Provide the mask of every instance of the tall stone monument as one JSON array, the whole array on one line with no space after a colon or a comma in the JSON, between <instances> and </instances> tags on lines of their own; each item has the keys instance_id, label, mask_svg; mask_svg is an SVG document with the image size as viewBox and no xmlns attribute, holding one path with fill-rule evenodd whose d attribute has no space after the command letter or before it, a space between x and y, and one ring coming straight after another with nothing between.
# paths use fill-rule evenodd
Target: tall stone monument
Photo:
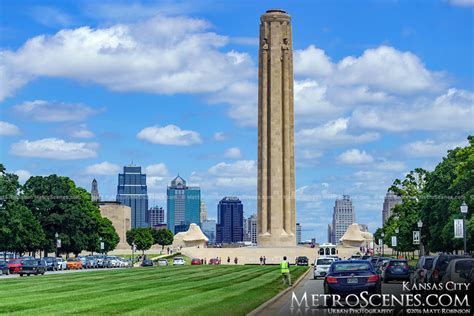
<instances>
[{"instance_id":1,"label":"tall stone monument","mask_svg":"<svg viewBox=\"0 0 474 316\"><path fill-rule=\"evenodd\" d=\"M259 70L258 123L258 237L258 247L281 247L296 246L295 197L294 131L293 76L291 17L284 10L269 10L261 16L260 31Z\"/></svg>"}]
</instances>

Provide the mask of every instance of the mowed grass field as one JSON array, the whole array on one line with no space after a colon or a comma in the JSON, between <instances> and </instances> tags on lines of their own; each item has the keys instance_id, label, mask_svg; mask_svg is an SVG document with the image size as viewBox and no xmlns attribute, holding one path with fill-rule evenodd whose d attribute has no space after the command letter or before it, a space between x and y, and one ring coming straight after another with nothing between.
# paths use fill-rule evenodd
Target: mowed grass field
<instances>
[{"instance_id":1,"label":"mowed grass field","mask_svg":"<svg viewBox=\"0 0 474 316\"><path fill-rule=\"evenodd\" d=\"M284 288L278 266L223 266L178 266L108 270L15 278L0 280L0 313L9 314L61 315L66 314L109 315L122 314L165 315L244 315L275 295ZM292 280L294 281L307 270L307 267L291 267Z\"/></svg>"}]
</instances>

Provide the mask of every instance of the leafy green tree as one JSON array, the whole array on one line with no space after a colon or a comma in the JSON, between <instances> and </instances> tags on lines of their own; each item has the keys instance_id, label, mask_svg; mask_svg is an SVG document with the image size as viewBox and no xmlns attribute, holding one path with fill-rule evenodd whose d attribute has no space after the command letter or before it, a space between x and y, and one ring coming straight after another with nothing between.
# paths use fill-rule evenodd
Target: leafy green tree
<instances>
[{"instance_id":1,"label":"leafy green tree","mask_svg":"<svg viewBox=\"0 0 474 316\"><path fill-rule=\"evenodd\" d=\"M115 249L120 241L120 239L111 221L107 218L101 218L100 221L98 234L99 238L101 238L104 243L104 250L106 253ZM97 244L96 252L100 252L100 240L99 240Z\"/></svg>"},{"instance_id":2,"label":"leafy green tree","mask_svg":"<svg viewBox=\"0 0 474 316\"><path fill-rule=\"evenodd\" d=\"M101 216L97 205L91 201L90 194L82 188L76 187L73 181L68 178L55 175L51 175L46 177L37 176L31 178L25 183L22 202L30 209L41 224L45 233L46 237L43 247L45 253L55 251L55 234L59 233L62 245L60 250L61 252L78 254L82 251L88 249L94 249L98 238L97 233L99 229Z\"/></svg>"},{"instance_id":3,"label":"leafy green tree","mask_svg":"<svg viewBox=\"0 0 474 316\"><path fill-rule=\"evenodd\" d=\"M150 228L140 227L138 228L134 228L126 233L127 243L132 246L134 242L135 244L137 249L140 250L144 253L146 250L150 249L154 242L153 236Z\"/></svg>"},{"instance_id":4,"label":"leafy green tree","mask_svg":"<svg viewBox=\"0 0 474 316\"><path fill-rule=\"evenodd\" d=\"M456 251L463 248L463 239L454 239L454 219L461 219L460 206L464 200L467 204L469 208L466 227L467 245L467 249L474 249L474 231L472 223L474 203L474 136L468 136L469 145L465 147L449 150L447 156L443 158L443 161L436 166L435 170L428 175L425 192L426 198L422 202L421 213L421 217L425 224L422 232L426 235L427 245L430 251Z\"/></svg>"},{"instance_id":5,"label":"leafy green tree","mask_svg":"<svg viewBox=\"0 0 474 316\"><path fill-rule=\"evenodd\" d=\"M16 252L22 254L28 251L34 252L42 247L45 238L43 230L40 224L29 209L19 203L17 195L21 188L18 179L18 175L7 173L4 166L0 163L0 249Z\"/></svg>"},{"instance_id":6,"label":"leafy green tree","mask_svg":"<svg viewBox=\"0 0 474 316\"><path fill-rule=\"evenodd\" d=\"M157 229L159 230L152 229L152 234L154 241L154 243L162 246L161 252L161 254L165 246L167 246L172 244L173 243L174 235L169 229L165 228L163 229Z\"/></svg>"}]
</instances>

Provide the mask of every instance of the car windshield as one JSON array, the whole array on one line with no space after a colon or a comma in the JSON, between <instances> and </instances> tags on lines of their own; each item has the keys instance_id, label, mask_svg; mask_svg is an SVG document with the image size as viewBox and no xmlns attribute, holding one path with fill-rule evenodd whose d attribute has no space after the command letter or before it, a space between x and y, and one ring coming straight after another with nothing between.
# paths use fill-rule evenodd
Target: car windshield
<instances>
[{"instance_id":1,"label":"car windshield","mask_svg":"<svg viewBox=\"0 0 474 316\"><path fill-rule=\"evenodd\" d=\"M423 268L426 269L431 269L434 258L426 258L425 261Z\"/></svg>"},{"instance_id":2,"label":"car windshield","mask_svg":"<svg viewBox=\"0 0 474 316\"><path fill-rule=\"evenodd\" d=\"M8 262L11 264L21 264L22 262L22 260L12 260Z\"/></svg>"},{"instance_id":3,"label":"car windshield","mask_svg":"<svg viewBox=\"0 0 474 316\"><path fill-rule=\"evenodd\" d=\"M331 263L335 260L329 259L318 259L316 264L319 265L328 265L333 264Z\"/></svg>"},{"instance_id":4,"label":"car windshield","mask_svg":"<svg viewBox=\"0 0 474 316\"><path fill-rule=\"evenodd\" d=\"M71 262L75 262L79 260L80 259L74 258L70 258L66 261Z\"/></svg>"},{"instance_id":5,"label":"car windshield","mask_svg":"<svg viewBox=\"0 0 474 316\"><path fill-rule=\"evenodd\" d=\"M37 260L25 260L24 262L23 260L23 265L36 265L38 264Z\"/></svg>"},{"instance_id":6,"label":"car windshield","mask_svg":"<svg viewBox=\"0 0 474 316\"><path fill-rule=\"evenodd\" d=\"M50 262L54 260L54 258L48 257L44 258L43 258L46 262Z\"/></svg>"},{"instance_id":7,"label":"car windshield","mask_svg":"<svg viewBox=\"0 0 474 316\"><path fill-rule=\"evenodd\" d=\"M459 274L463 273L467 275L473 268L474 270L474 259L470 259L472 260L462 260L458 262L456 262L455 267L455 273Z\"/></svg>"},{"instance_id":8,"label":"car windshield","mask_svg":"<svg viewBox=\"0 0 474 316\"><path fill-rule=\"evenodd\" d=\"M370 268L369 263L334 263L333 266L333 271L337 272L352 271L359 271L370 270Z\"/></svg>"}]
</instances>

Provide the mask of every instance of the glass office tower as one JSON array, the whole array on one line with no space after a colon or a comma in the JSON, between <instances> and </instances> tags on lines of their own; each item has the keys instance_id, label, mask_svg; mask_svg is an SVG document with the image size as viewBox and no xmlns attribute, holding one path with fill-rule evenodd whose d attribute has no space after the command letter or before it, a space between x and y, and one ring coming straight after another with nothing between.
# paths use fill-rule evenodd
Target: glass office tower
<instances>
[{"instance_id":1,"label":"glass office tower","mask_svg":"<svg viewBox=\"0 0 474 316\"><path fill-rule=\"evenodd\" d=\"M141 167L137 166L125 166L123 173L118 175L118 181L116 201L131 207L131 228L144 227L149 227L147 216L148 204L148 200L146 180L146 174L141 174Z\"/></svg>"},{"instance_id":2,"label":"glass office tower","mask_svg":"<svg viewBox=\"0 0 474 316\"><path fill-rule=\"evenodd\" d=\"M236 197L225 197L219 202L217 212L218 217L216 231L216 244L227 243L235 243L243 241L243 205L241 201Z\"/></svg>"},{"instance_id":3,"label":"glass office tower","mask_svg":"<svg viewBox=\"0 0 474 316\"><path fill-rule=\"evenodd\" d=\"M167 189L167 226L174 234L188 230L190 224L194 223L200 226L201 222L200 218L201 208L201 195L200 188L187 186L185 180L178 175L176 178L172 180L171 184Z\"/></svg>"}]
</instances>

